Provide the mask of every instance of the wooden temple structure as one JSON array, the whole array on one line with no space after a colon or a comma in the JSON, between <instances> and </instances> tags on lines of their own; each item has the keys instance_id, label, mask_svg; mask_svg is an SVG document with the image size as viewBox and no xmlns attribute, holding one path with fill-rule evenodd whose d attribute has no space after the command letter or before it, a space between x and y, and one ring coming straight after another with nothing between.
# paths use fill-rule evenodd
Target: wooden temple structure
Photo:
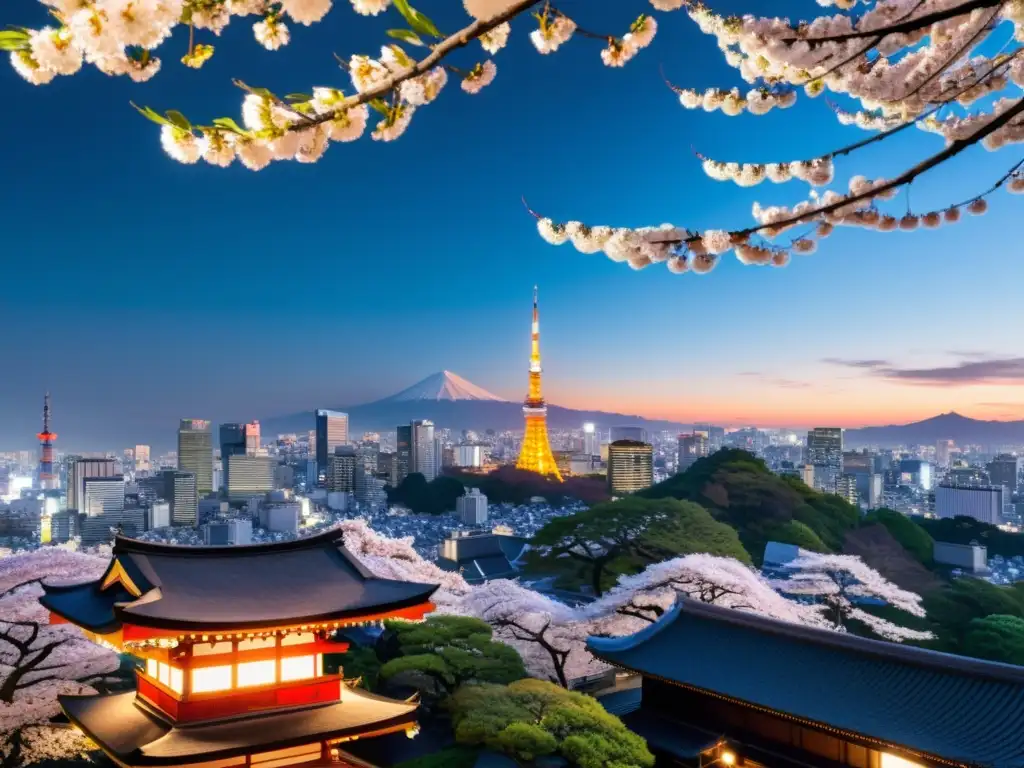
<instances>
[{"instance_id":1,"label":"wooden temple structure","mask_svg":"<svg viewBox=\"0 0 1024 768\"><path fill-rule=\"evenodd\" d=\"M595 655L622 669L642 674L642 696L636 697L633 711L617 710L626 725L646 739L660 766L810 768L942 768L1024 768L1024 667L984 661L776 621L754 614L682 599L661 620L631 637L589 639L588 646Z\"/></svg>"},{"instance_id":2,"label":"wooden temple structure","mask_svg":"<svg viewBox=\"0 0 1024 768\"><path fill-rule=\"evenodd\" d=\"M342 674L325 674L322 655L343 652L348 645L329 640L336 629L394 618L418 620L433 609L430 599L437 586L375 578L343 547L341 531L333 530L314 537L265 545L218 547L170 546L117 537L107 572L96 582L64 587L46 586L41 602L51 613L51 621L75 623L95 641L140 658L136 691L109 695L60 697L66 716L122 767L198 765L202 768L279 768L292 765L363 765L337 746L347 741L403 731L411 737L416 734L416 702L398 701L370 694L345 681Z\"/></svg>"}]
</instances>

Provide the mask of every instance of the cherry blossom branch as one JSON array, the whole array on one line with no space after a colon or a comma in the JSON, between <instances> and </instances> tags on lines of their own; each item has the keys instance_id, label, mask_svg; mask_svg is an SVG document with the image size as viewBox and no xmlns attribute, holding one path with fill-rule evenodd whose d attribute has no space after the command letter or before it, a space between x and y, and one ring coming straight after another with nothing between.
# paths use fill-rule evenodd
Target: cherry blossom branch
<instances>
[{"instance_id":1,"label":"cherry blossom branch","mask_svg":"<svg viewBox=\"0 0 1024 768\"><path fill-rule=\"evenodd\" d=\"M802 42L814 45L823 43L840 42L870 37L912 33L928 27L936 23L967 14L975 10L1003 5L1006 0L969 0L964 3L944 10L938 11L915 18L898 22L874 29L817 37L797 37L782 39L784 43L791 44Z\"/></svg>"},{"instance_id":2,"label":"cherry blossom branch","mask_svg":"<svg viewBox=\"0 0 1024 768\"><path fill-rule=\"evenodd\" d=\"M485 21L478 20L451 35L436 45L429 55L406 69L383 80L378 84L360 93L347 97L338 103L334 109L308 117L308 121L300 125L290 127L289 130L299 130L331 121L351 108L366 104L391 92L403 82L419 76L431 70L452 52L466 46L471 42L538 4L542 0L516 0L505 10Z\"/></svg>"}]
</instances>

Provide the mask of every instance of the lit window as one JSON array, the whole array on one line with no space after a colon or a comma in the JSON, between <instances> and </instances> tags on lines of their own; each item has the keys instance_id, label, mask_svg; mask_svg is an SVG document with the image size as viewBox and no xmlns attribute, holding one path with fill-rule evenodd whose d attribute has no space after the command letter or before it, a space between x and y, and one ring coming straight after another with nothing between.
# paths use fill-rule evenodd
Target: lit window
<instances>
[{"instance_id":1,"label":"lit window","mask_svg":"<svg viewBox=\"0 0 1024 768\"><path fill-rule=\"evenodd\" d=\"M315 665L316 657L312 655L308 656L285 658L281 658L281 681L301 680L315 677Z\"/></svg>"},{"instance_id":2,"label":"lit window","mask_svg":"<svg viewBox=\"0 0 1024 768\"><path fill-rule=\"evenodd\" d=\"M146 675L153 679L158 679L158 662L153 659L146 659Z\"/></svg>"},{"instance_id":3,"label":"lit window","mask_svg":"<svg viewBox=\"0 0 1024 768\"><path fill-rule=\"evenodd\" d=\"M192 679L191 692L196 693L229 690L232 684L232 666L218 666L214 667L199 668L192 670Z\"/></svg>"},{"instance_id":4,"label":"lit window","mask_svg":"<svg viewBox=\"0 0 1024 768\"><path fill-rule=\"evenodd\" d=\"M237 687L245 687L271 684L276 682L276 668L277 664L275 660L267 660L243 663L237 665Z\"/></svg>"},{"instance_id":5,"label":"lit window","mask_svg":"<svg viewBox=\"0 0 1024 768\"><path fill-rule=\"evenodd\" d=\"M895 755L881 752L880 768L924 768L920 764Z\"/></svg>"},{"instance_id":6,"label":"lit window","mask_svg":"<svg viewBox=\"0 0 1024 768\"><path fill-rule=\"evenodd\" d=\"M172 691L179 694L183 693L183 673L182 669L175 667L170 667L170 681L169 686Z\"/></svg>"},{"instance_id":7,"label":"lit window","mask_svg":"<svg viewBox=\"0 0 1024 768\"><path fill-rule=\"evenodd\" d=\"M315 664L315 673L317 677L323 675L323 654L317 654Z\"/></svg>"},{"instance_id":8,"label":"lit window","mask_svg":"<svg viewBox=\"0 0 1024 768\"><path fill-rule=\"evenodd\" d=\"M170 685L170 666L163 662L159 662L159 682L163 685L169 687Z\"/></svg>"}]
</instances>

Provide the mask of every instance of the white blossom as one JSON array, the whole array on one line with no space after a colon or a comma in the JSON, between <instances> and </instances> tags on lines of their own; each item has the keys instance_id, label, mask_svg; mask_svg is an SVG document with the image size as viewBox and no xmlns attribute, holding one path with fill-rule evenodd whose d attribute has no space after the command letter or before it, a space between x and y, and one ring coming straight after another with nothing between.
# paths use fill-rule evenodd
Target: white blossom
<instances>
[{"instance_id":1,"label":"white blossom","mask_svg":"<svg viewBox=\"0 0 1024 768\"><path fill-rule=\"evenodd\" d=\"M504 22L486 33L480 36L479 40L484 50L488 53L493 55L506 46L510 35L511 27L508 22Z\"/></svg>"},{"instance_id":2,"label":"white blossom","mask_svg":"<svg viewBox=\"0 0 1024 768\"><path fill-rule=\"evenodd\" d=\"M349 71L352 82L357 91L361 93L371 89L385 81L390 75L388 68L379 61L363 55L353 55L349 63Z\"/></svg>"},{"instance_id":3,"label":"white blossom","mask_svg":"<svg viewBox=\"0 0 1024 768\"><path fill-rule=\"evenodd\" d=\"M195 164L206 151L206 139L197 137L190 131L169 125L164 125L161 129L161 145L168 155L179 162L186 164Z\"/></svg>"},{"instance_id":4,"label":"white blossom","mask_svg":"<svg viewBox=\"0 0 1024 768\"><path fill-rule=\"evenodd\" d=\"M396 140L406 131L410 123L416 107L412 105L400 105L395 108L377 124L372 133L372 138L377 141L388 142Z\"/></svg>"},{"instance_id":5,"label":"white blossom","mask_svg":"<svg viewBox=\"0 0 1024 768\"><path fill-rule=\"evenodd\" d=\"M31 56L39 66L60 75L72 75L80 71L83 61L82 51L74 45L70 31L66 28L56 29L49 27L44 28L31 34L29 41Z\"/></svg>"},{"instance_id":6,"label":"white blossom","mask_svg":"<svg viewBox=\"0 0 1024 768\"><path fill-rule=\"evenodd\" d=\"M479 93L483 88L492 83L496 75L496 66L490 59L470 72L461 82L462 89L468 93L473 94Z\"/></svg>"},{"instance_id":7,"label":"white blossom","mask_svg":"<svg viewBox=\"0 0 1024 768\"><path fill-rule=\"evenodd\" d=\"M308 26L322 20L330 10L332 6L332 0L280 0L283 11L289 15L295 22Z\"/></svg>"},{"instance_id":8,"label":"white blossom","mask_svg":"<svg viewBox=\"0 0 1024 768\"><path fill-rule=\"evenodd\" d=\"M57 74L53 71L42 67L31 55L29 51L12 51L10 55L10 60L15 71L28 82L37 85L45 85L52 81Z\"/></svg>"},{"instance_id":9,"label":"white blossom","mask_svg":"<svg viewBox=\"0 0 1024 768\"><path fill-rule=\"evenodd\" d=\"M568 235L564 226L546 218L542 218L537 221L538 231L543 239L550 244L555 245L561 245L567 241Z\"/></svg>"},{"instance_id":10,"label":"white blossom","mask_svg":"<svg viewBox=\"0 0 1024 768\"><path fill-rule=\"evenodd\" d=\"M721 230L708 230L703 233L701 240L704 248L708 254L717 255L727 252L732 248L731 236L728 232Z\"/></svg>"},{"instance_id":11,"label":"white blossom","mask_svg":"<svg viewBox=\"0 0 1024 768\"><path fill-rule=\"evenodd\" d=\"M577 27L576 23L570 18L563 16L559 16L548 23L542 23L542 27L530 33L530 40L538 51L543 54L548 54L555 51L572 37Z\"/></svg>"},{"instance_id":12,"label":"white blossom","mask_svg":"<svg viewBox=\"0 0 1024 768\"><path fill-rule=\"evenodd\" d=\"M273 160L273 155L265 140L243 137L236 142L236 151L238 158L242 165L250 170L257 171L264 169Z\"/></svg>"},{"instance_id":13,"label":"white blossom","mask_svg":"<svg viewBox=\"0 0 1024 768\"><path fill-rule=\"evenodd\" d=\"M254 24L253 29L256 40L265 48L272 51L277 50L290 42L290 33L286 24L274 16L268 16L261 21Z\"/></svg>"},{"instance_id":14,"label":"white blossom","mask_svg":"<svg viewBox=\"0 0 1024 768\"><path fill-rule=\"evenodd\" d=\"M607 47L602 50L600 55L603 63L607 66L612 67L622 67L635 56L639 49L627 36L621 40L610 39Z\"/></svg>"}]
</instances>

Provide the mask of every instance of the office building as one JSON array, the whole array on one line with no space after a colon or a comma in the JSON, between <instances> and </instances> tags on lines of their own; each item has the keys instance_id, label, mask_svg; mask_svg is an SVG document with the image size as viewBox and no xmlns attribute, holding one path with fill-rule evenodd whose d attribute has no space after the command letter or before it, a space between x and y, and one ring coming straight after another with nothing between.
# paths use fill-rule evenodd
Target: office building
<instances>
[{"instance_id":1,"label":"office building","mask_svg":"<svg viewBox=\"0 0 1024 768\"><path fill-rule=\"evenodd\" d=\"M211 428L209 420L195 419L182 419L179 426L177 459L179 471L191 473L195 476L196 490L198 497L207 496L213 489L213 452Z\"/></svg>"},{"instance_id":2,"label":"office building","mask_svg":"<svg viewBox=\"0 0 1024 768\"><path fill-rule=\"evenodd\" d=\"M115 459L105 458L99 459L74 456L69 456L66 461L67 469L67 490L66 509L85 512L84 489L84 482L87 477L114 477L118 475Z\"/></svg>"},{"instance_id":3,"label":"office building","mask_svg":"<svg viewBox=\"0 0 1024 768\"><path fill-rule=\"evenodd\" d=\"M484 531L454 531L438 547L437 565L445 570L460 572L469 584L478 584L495 578L514 578L515 571L503 546L503 540L511 538Z\"/></svg>"},{"instance_id":4,"label":"office building","mask_svg":"<svg viewBox=\"0 0 1024 768\"><path fill-rule=\"evenodd\" d=\"M591 456L599 455L600 449L600 439L596 429L596 424L587 422L583 424L583 448L582 452Z\"/></svg>"},{"instance_id":5,"label":"office building","mask_svg":"<svg viewBox=\"0 0 1024 768\"><path fill-rule=\"evenodd\" d=\"M947 439L937 440L936 446L935 457L937 467L944 469L949 468L951 464L951 455L955 447L954 441Z\"/></svg>"},{"instance_id":6,"label":"office building","mask_svg":"<svg viewBox=\"0 0 1024 768\"><path fill-rule=\"evenodd\" d=\"M645 443L647 442L647 432L645 428L635 425L623 425L621 426L612 426L610 432L610 442L625 441L631 441Z\"/></svg>"},{"instance_id":7,"label":"office building","mask_svg":"<svg viewBox=\"0 0 1024 768\"><path fill-rule=\"evenodd\" d=\"M819 490L829 493L836 493L839 479L843 473L843 432L841 428L829 428L818 427L808 432L807 439L807 456L806 463L814 466L814 475L815 487Z\"/></svg>"},{"instance_id":8,"label":"office building","mask_svg":"<svg viewBox=\"0 0 1024 768\"><path fill-rule=\"evenodd\" d=\"M1021 471L1021 458L1008 454L999 454L986 466L992 485L1005 485L1013 494L1019 490L1019 479Z\"/></svg>"},{"instance_id":9,"label":"office building","mask_svg":"<svg viewBox=\"0 0 1024 768\"><path fill-rule=\"evenodd\" d=\"M455 446L455 466L469 468L480 468L485 464L487 447L486 445L466 443Z\"/></svg>"},{"instance_id":10,"label":"office building","mask_svg":"<svg viewBox=\"0 0 1024 768\"><path fill-rule=\"evenodd\" d=\"M375 508L386 504L387 496L385 489L385 481L377 477L362 464L357 461L353 477L354 495L356 500L362 504Z\"/></svg>"},{"instance_id":11,"label":"office building","mask_svg":"<svg viewBox=\"0 0 1024 768\"><path fill-rule=\"evenodd\" d=\"M975 544L958 544L935 541L933 547L933 558L936 563L957 567L975 573L986 572L988 568L987 547Z\"/></svg>"},{"instance_id":12,"label":"office building","mask_svg":"<svg viewBox=\"0 0 1024 768\"><path fill-rule=\"evenodd\" d=\"M123 510L125 505L125 484L123 476L113 477L88 477L83 479L83 507L80 511L91 517L112 512L119 512Z\"/></svg>"},{"instance_id":13,"label":"office building","mask_svg":"<svg viewBox=\"0 0 1024 768\"><path fill-rule=\"evenodd\" d=\"M253 456L261 455L261 433L259 421L254 421L244 425L244 431L245 449L246 455Z\"/></svg>"},{"instance_id":14,"label":"office building","mask_svg":"<svg viewBox=\"0 0 1024 768\"><path fill-rule=\"evenodd\" d=\"M859 506L859 502L860 498L857 485L857 476L844 474L838 479L837 484L836 494L841 497L854 506Z\"/></svg>"},{"instance_id":15,"label":"office building","mask_svg":"<svg viewBox=\"0 0 1024 768\"><path fill-rule=\"evenodd\" d=\"M653 484L653 449L650 444L631 440L621 440L610 443L607 474L609 491L613 497L625 495L648 488Z\"/></svg>"},{"instance_id":16,"label":"office building","mask_svg":"<svg viewBox=\"0 0 1024 768\"><path fill-rule=\"evenodd\" d=\"M232 501L243 500L257 496L262 496L274 489L274 470L277 462L273 457L265 456L251 456L242 454L229 457L226 466L226 474L229 479L227 494Z\"/></svg>"},{"instance_id":17,"label":"office building","mask_svg":"<svg viewBox=\"0 0 1024 768\"><path fill-rule=\"evenodd\" d=\"M899 462L898 470L899 474L899 484L914 487L923 490L931 490L933 486L933 475L931 463L917 459L904 459Z\"/></svg>"},{"instance_id":18,"label":"office building","mask_svg":"<svg viewBox=\"0 0 1024 768\"><path fill-rule=\"evenodd\" d=\"M357 461L355 450L352 446L339 446L331 456L328 465L327 474L325 479L327 490L331 492L341 492L354 493L354 484L355 470Z\"/></svg>"},{"instance_id":19,"label":"office building","mask_svg":"<svg viewBox=\"0 0 1024 768\"><path fill-rule=\"evenodd\" d=\"M61 544L70 541L72 538L80 535L80 516L78 512L74 510L64 510L54 513L51 517L51 542L55 544Z\"/></svg>"},{"instance_id":20,"label":"office building","mask_svg":"<svg viewBox=\"0 0 1024 768\"><path fill-rule=\"evenodd\" d=\"M171 507L169 501L154 501L145 507L145 527L146 531L160 528L171 526Z\"/></svg>"},{"instance_id":21,"label":"office building","mask_svg":"<svg viewBox=\"0 0 1024 768\"><path fill-rule=\"evenodd\" d=\"M377 473L390 487L396 487L398 484L397 468L398 470L397 455L395 452L379 452L377 460Z\"/></svg>"},{"instance_id":22,"label":"office building","mask_svg":"<svg viewBox=\"0 0 1024 768\"><path fill-rule=\"evenodd\" d=\"M945 479L946 484L960 486L992 485L993 483L987 471L978 467L964 467L954 467L949 470Z\"/></svg>"},{"instance_id":23,"label":"office building","mask_svg":"<svg viewBox=\"0 0 1024 768\"><path fill-rule=\"evenodd\" d=\"M248 519L240 519L213 523L203 526L203 532L204 544L211 546L248 545L252 543L252 522Z\"/></svg>"},{"instance_id":24,"label":"office building","mask_svg":"<svg viewBox=\"0 0 1024 768\"><path fill-rule=\"evenodd\" d=\"M473 526L483 525L488 520L488 498L476 488L468 488L464 495L456 498L456 514L463 524Z\"/></svg>"},{"instance_id":25,"label":"office building","mask_svg":"<svg viewBox=\"0 0 1024 768\"><path fill-rule=\"evenodd\" d=\"M958 486L942 483L937 488L935 494L935 513L939 518L969 517L982 522L998 526L1012 508L1009 490L1004 486L989 485L985 486Z\"/></svg>"},{"instance_id":26,"label":"office building","mask_svg":"<svg viewBox=\"0 0 1024 768\"><path fill-rule=\"evenodd\" d=\"M135 472L141 474L146 474L152 471L152 466L150 454L150 446L146 445L136 445L134 449L134 460Z\"/></svg>"},{"instance_id":27,"label":"office building","mask_svg":"<svg viewBox=\"0 0 1024 768\"><path fill-rule=\"evenodd\" d=\"M680 434L678 438L677 461L677 472L683 472L699 459L708 456L710 451L708 438L699 432L689 434Z\"/></svg>"},{"instance_id":28,"label":"office building","mask_svg":"<svg viewBox=\"0 0 1024 768\"><path fill-rule=\"evenodd\" d=\"M191 473L170 469L165 469L151 477L139 479L140 493L147 488L153 498L167 501L170 506L171 524L178 526L195 526L198 521L198 501L195 476Z\"/></svg>"},{"instance_id":29,"label":"office building","mask_svg":"<svg viewBox=\"0 0 1024 768\"><path fill-rule=\"evenodd\" d=\"M395 460L396 464L395 473L397 481L395 486L407 477L413 469L412 456L412 425L406 426L398 426L396 432L396 447Z\"/></svg>"},{"instance_id":30,"label":"office building","mask_svg":"<svg viewBox=\"0 0 1024 768\"><path fill-rule=\"evenodd\" d=\"M220 498L206 498L198 500L197 515L197 522L201 525L213 519L227 514L230 510L230 503Z\"/></svg>"},{"instance_id":31,"label":"office building","mask_svg":"<svg viewBox=\"0 0 1024 768\"><path fill-rule=\"evenodd\" d=\"M259 519L260 527L272 532L279 532L293 535L297 535L301 516L301 505L296 502L288 503L273 503L261 505L259 509Z\"/></svg>"},{"instance_id":32,"label":"office building","mask_svg":"<svg viewBox=\"0 0 1024 768\"><path fill-rule=\"evenodd\" d=\"M437 448L437 442L435 438L435 428L433 422L425 420L411 422L412 449L410 471L422 474L427 481L437 478L439 466L439 457L436 452Z\"/></svg>"},{"instance_id":33,"label":"office building","mask_svg":"<svg viewBox=\"0 0 1024 768\"><path fill-rule=\"evenodd\" d=\"M140 536L145 530L145 510L140 507L133 507L85 517L81 519L81 527L80 534L82 546L94 546L112 542L114 538L118 534L133 538Z\"/></svg>"},{"instance_id":34,"label":"office building","mask_svg":"<svg viewBox=\"0 0 1024 768\"><path fill-rule=\"evenodd\" d=\"M325 481L329 468L330 458L338 447L345 445L349 442L349 421L348 414L331 410L319 409L315 413L316 423L315 446L319 480L322 485Z\"/></svg>"},{"instance_id":35,"label":"office building","mask_svg":"<svg viewBox=\"0 0 1024 768\"><path fill-rule=\"evenodd\" d=\"M246 441L244 429L245 425L238 423L225 423L220 425L219 432L221 462L223 477L223 487L226 489L230 482L229 460L231 456L246 454Z\"/></svg>"}]
</instances>

